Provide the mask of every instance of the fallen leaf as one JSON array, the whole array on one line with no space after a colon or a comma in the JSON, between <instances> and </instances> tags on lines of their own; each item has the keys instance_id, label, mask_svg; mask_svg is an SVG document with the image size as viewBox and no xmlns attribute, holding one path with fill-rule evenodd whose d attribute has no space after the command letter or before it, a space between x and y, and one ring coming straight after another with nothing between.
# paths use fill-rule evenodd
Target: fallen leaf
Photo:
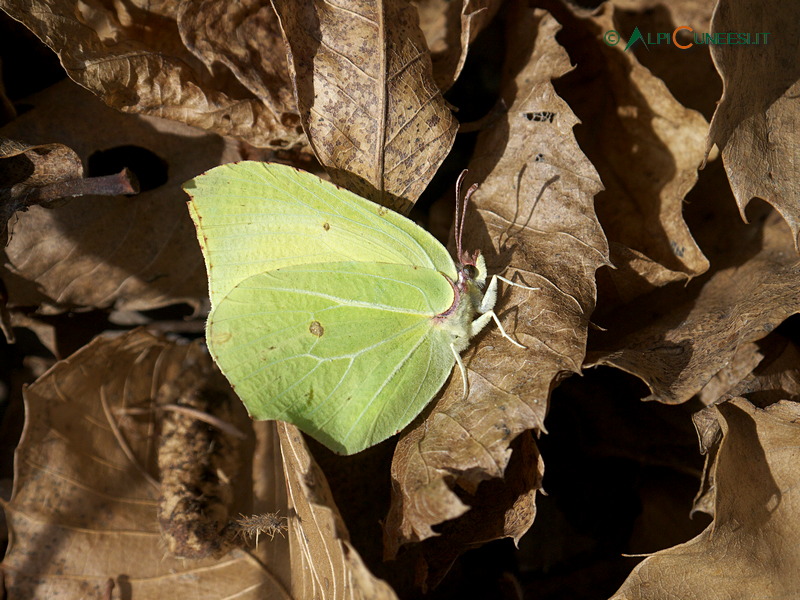
<instances>
[{"instance_id":1,"label":"fallen leaf","mask_svg":"<svg viewBox=\"0 0 800 600\"><path fill-rule=\"evenodd\" d=\"M742 397L761 409L786 398L797 403L800 399L800 372L797 367L800 356L797 346L776 332L758 343L761 362L755 369L724 394L714 399L718 401L729 400L736 397ZM693 421L699 437L701 450L706 456L701 485L695 500L692 512L704 512L713 516L716 487L714 466L722 433L720 423L713 411L704 410L693 414Z\"/></svg>"},{"instance_id":2,"label":"fallen leaf","mask_svg":"<svg viewBox=\"0 0 800 600\"><path fill-rule=\"evenodd\" d=\"M277 427L288 493L289 509L294 514L289 523L289 540L292 559L292 598L304 598L389 600L398 598L388 584L372 575L349 540L346 526L338 512L324 475L309 452L301 433L296 427L279 421Z\"/></svg>"},{"instance_id":3,"label":"fallen leaf","mask_svg":"<svg viewBox=\"0 0 800 600\"><path fill-rule=\"evenodd\" d=\"M212 361L198 343L182 344L166 341L139 330L115 338L99 337L66 360L59 362L25 391L27 423L17 453L13 499L4 504L12 539L3 563L8 598L57 598L100 597L109 578L135 597L217 598L235 595L242 598L290 598L269 570L246 552L235 549L220 559L180 560L165 553L157 518L159 494L153 432L157 427L155 395L178 379L188 366L210 371ZM130 409L150 409L134 416Z\"/></svg>"},{"instance_id":4,"label":"fallen leaf","mask_svg":"<svg viewBox=\"0 0 800 600\"><path fill-rule=\"evenodd\" d=\"M302 134L298 115L294 111L294 102L285 54L285 48L276 15L270 4L257 0L245 0L233 3L216 0L180 2L177 25L182 39L187 48L213 73L217 64L222 64L232 72L240 82L272 111L275 119L287 126L293 125L298 129L297 134Z\"/></svg>"},{"instance_id":5,"label":"fallen leaf","mask_svg":"<svg viewBox=\"0 0 800 600\"><path fill-rule=\"evenodd\" d=\"M448 573L454 561L465 551L503 537L511 538L516 546L531 526L536 516L536 494L541 488L544 464L531 432L524 432L516 438L513 444L513 452L502 478L496 478L483 482L474 494L462 492L461 498L470 505L470 510L459 518L449 521L438 528L439 535L420 545L417 560L417 585L425 592L435 589Z\"/></svg>"},{"instance_id":6,"label":"fallen leaf","mask_svg":"<svg viewBox=\"0 0 800 600\"><path fill-rule=\"evenodd\" d=\"M783 400L760 410L740 397L708 409L716 413L723 435L713 466L716 485L714 504L714 521L697 537L685 543L656 553L636 567L612 600L661 600L667 598L749 599L754 598L790 599L800 596L800 517L799 483L797 465L800 460L800 404Z\"/></svg>"},{"instance_id":7,"label":"fallen leaf","mask_svg":"<svg viewBox=\"0 0 800 600\"><path fill-rule=\"evenodd\" d=\"M241 78L252 83L264 74L252 65L245 75L240 68L232 74L227 68L212 72L185 47L178 31L177 18L181 3L173 2L151 4L119 5L80 0L0 0L0 8L30 29L58 54L62 65L73 80L97 95L108 105L121 111L171 119L223 135L235 136L259 147L285 148L304 143L302 132L298 132L296 118L290 118L293 108L265 101L281 95L279 91L257 98L240 83ZM232 36L217 42L243 52ZM262 80L256 88L272 88L280 82ZM259 33L269 37L271 31L258 29ZM273 56L274 65L280 65L282 61ZM220 2L220 6L228 7L230 3Z\"/></svg>"},{"instance_id":8,"label":"fallen leaf","mask_svg":"<svg viewBox=\"0 0 800 600\"><path fill-rule=\"evenodd\" d=\"M614 17L623 36L628 39L636 27L645 35L655 36L662 31L674 35L679 44L690 47L677 48L671 44L647 49L638 42L627 51L634 52L637 60L655 76L663 81L677 101L685 107L699 111L707 119L711 119L722 91L722 84L709 52L709 45L694 44L695 32L699 37L710 31L711 16L718 0L675 0L666 4L661 0L611 0L615 8ZM689 26L691 30L680 28Z\"/></svg>"},{"instance_id":9,"label":"fallen leaf","mask_svg":"<svg viewBox=\"0 0 800 600\"><path fill-rule=\"evenodd\" d=\"M577 116L591 126L575 128L579 144L599 173L605 187L596 200L597 213L608 239L614 268L606 273L624 302L672 281L686 281L706 271L709 266L683 218L683 199L697 180L697 172L705 157L702 147L708 125L698 112L686 108L676 101L664 83L640 64L632 52L623 52L624 45L609 46L602 39L607 30L618 30L613 5L605 4L593 12L575 8L570 11L554 5L554 13L564 25L563 42L578 67L560 83L559 89Z\"/></svg>"},{"instance_id":10,"label":"fallen leaf","mask_svg":"<svg viewBox=\"0 0 800 600\"><path fill-rule=\"evenodd\" d=\"M614 321L629 321L630 328L625 334L615 327L600 338L607 344L603 350L594 350L590 354L587 366L610 365L637 376L647 384L652 393L647 399L673 404L687 401L733 360L740 348L748 343L761 339L787 318L800 310L800 261L792 250L793 244L788 228L777 213L772 212L762 216L763 221L749 228L760 232L763 226L763 240L754 241L756 254L740 263L718 270L705 281L692 285L682 299L657 316L643 313L631 319L631 307L623 307Z\"/></svg>"},{"instance_id":11,"label":"fallen leaf","mask_svg":"<svg viewBox=\"0 0 800 600\"><path fill-rule=\"evenodd\" d=\"M373 201L406 213L428 184L454 142L457 125L433 79L430 56L422 34L416 9L402 0L384 0L374 3L347 1L332 5L320 0L300 4L284 0L274 0L273 4L279 16L281 28L289 50L289 64L302 123L317 157L337 184Z\"/></svg>"},{"instance_id":12,"label":"fallen leaf","mask_svg":"<svg viewBox=\"0 0 800 600\"><path fill-rule=\"evenodd\" d=\"M796 100L800 91L800 63L797 59L800 48L800 4L779 2L775 0L736 2L719 0L712 22L712 33L726 35L730 32L750 32L752 44L756 35L768 36L758 45L719 44L711 46L711 55L723 81L723 94L713 118L708 136L707 151L715 144L720 150L735 198L743 219L745 208L753 197L762 198L774 206L788 223L793 235L795 249L800 253L800 209L797 202L800 191L797 175L797 149L800 145L800 120L796 106Z\"/></svg>"},{"instance_id":13,"label":"fallen leaf","mask_svg":"<svg viewBox=\"0 0 800 600\"><path fill-rule=\"evenodd\" d=\"M37 144L55 142L67 144L89 168L89 176L107 160L143 161L139 167L143 191L136 197L82 197L50 210L35 206L10 221L10 240L5 250L9 274L3 274L11 305L24 306L49 305L50 312L72 307L113 307L119 310L146 310L186 301L197 309L208 297L205 271L192 224L185 207L185 196L180 186L184 181L212 166L235 159L237 155L221 138L169 121L120 113L103 105L90 94L67 80L27 100L34 107L4 128L1 134Z\"/></svg>"},{"instance_id":14,"label":"fallen leaf","mask_svg":"<svg viewBox=\"0 0 800 600\"><path fill-rule=\"evenodd\" d=\"M401 545L434 537L433 526L465 514L469 509L456 492L458 487L470 494L482 493L481 481L503 477L511 455L510 444L523 430L542 430L550 391L565 374L580 371L589 317L595 302L594 272L608 260L606 242L593 211L593 196L602 188L596 173L578 148L571 130L577 121L567 105L554 92L551 81L571 69L565 51L553 41L560 25L543 10L532 11L517 3L509 18L509 52L503 95L509 110L502 120L480 135L469 176L481 182L466 218L465 244L485 252L489 274L498 273L518 283L539 288L533 292L502 284L497 310L509 334L528 346L528 351L516 349L493 327L480 336L478 346L463 357L469 371L470 395L464 400L457 372L442 398L399 440L392 467L393 503L384 526L385 553L392 558ZM502 527L494 530L494 537L519 536L529 523L512 534ZM482 542L492 537L475 529ZM493 510L511 509L501 505Z\"/></svg>"},{"instance_id":15,"label":"fallen leaf","mask_svg":"<svg viewBox=\"0 0 800 600\"><path fill-rule=\"evenodd\" d=\"M421 27L431 54L434 79L438 88L444 92L448 90L458 78L465 64L470 45L495 16L502 4L499 0L462 0L458 2L451 2L447 0L421 0L415 3L419 12Z\"/></svg>"},{"instance_id":16,"label":"fallen leaf","mask_svg":"<svg viewBox=\"0 0 800 600\"><path fill-rule=\"evenodd\" d=\"M800 350L796 344L776 333L774 342L768 346L764 360L746 377L740 380L737 385L727 392L729 397L743 397L760 408L764 408L783 399L800 402L800 371L797 367L800 363Z\"/></svg>"}]
</instances>

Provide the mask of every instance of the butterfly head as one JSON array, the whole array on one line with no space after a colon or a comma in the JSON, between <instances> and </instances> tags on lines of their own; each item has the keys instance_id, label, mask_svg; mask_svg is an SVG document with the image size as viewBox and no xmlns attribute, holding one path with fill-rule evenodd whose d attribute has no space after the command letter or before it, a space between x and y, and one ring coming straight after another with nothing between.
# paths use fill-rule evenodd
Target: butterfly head
<instances>
[{"instance_id":1,"label":"butterfly head","mask_svg":"<svg viewBox=\"0 0 800 600\"><path fill-rule=\"evenodd\" d=\"M468 281L472 281L481 288L484 286L487 276L485 260L479 249L472 254L465 252L461 253L459 257L458 269L459 275L459 284L464 284Z\"/></svg>"}]
</instances>

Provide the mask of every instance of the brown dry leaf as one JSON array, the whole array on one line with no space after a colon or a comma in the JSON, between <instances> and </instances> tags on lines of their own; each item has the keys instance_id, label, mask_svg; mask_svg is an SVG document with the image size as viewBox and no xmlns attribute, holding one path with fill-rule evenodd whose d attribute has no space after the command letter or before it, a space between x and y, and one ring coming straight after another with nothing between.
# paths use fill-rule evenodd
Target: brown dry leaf
<instances>
[{"instance_id":1,"label":"brown dry leaf","mask_svg":"<svg viewBox=\"0 0 800 600\"><path fill-rule=\"evenodd\" d=\"M759 342L759 354L763 359L759 365L725 394L725 399L729 400L734 397L743 397L756 406L762 408L786 399L796 402L800 401L800 352L795 344L776 333ZM713 411L704 410L694 414L693 419L700 441L701 451L707 455L701 485L694 503L693 512L704 512L713 516L716 489L714 465L722 433L720 425ZM748 343L747 347L757 345Z\"/></svg>"},{"instance_id":2,"label":"brown dry leaf","mask_svg":"<svg viewBox=\"0 0 800 600\"><path fill-rule=\"evenodd\" d=\"M787 399L800 403L800 355L800 350L797 345L781 338L782 343L776 344L771 348L772 352L765 359L754 371L744 378L729 392L729 396L744 397L757 406L765 407L782 399Z\"/></svg>"},{"instance_id":3,"label":"brown dry leaf","mask_svg":"<svg viewBox=\"0 0 800 600\"><path fill-rule=\"evenodd\" d=\"M798 470L800 459L800 404L784 400L760 410L740 397L706 410L715 412L724 435L713 464L716 487L714 502L715 519L703 533L686 543L658 552L638 565L612 600L654 600L696 598L719 600L766 598L787 600L800 597L800 506Z\"/></svg>"},{"instance_id":4,"label":"brown dry leaf","mask_svg":"<svg viewBox=\"0 0 800 600\"><path fill-rule=\"evenodd\" d=\"M685 107L697 110L710 120L722 92L722 85L708 50L709 45L695 45L684 50L675 47L662 45L647 49L638 42L627 52L635 52L636 58L658 78L662 79L676 99ZM678 26L689 26L693 31L681 30L676 33L680 44L692 44L695 31L699 35L710 31L710 22L717 0L674 0L666 3L662 0L611 0L615 7L615 20L619 25L618 31L628 39L636 26L643 35L661 32L674 32Z\"/></svg>"},{"instance_id":5,"label":"brown dry leaf","mask_svg":"<svg viewBox=\"0 0 800 600\"><path fill-rule=\"evenodd\" d=\"M800 215L797 150L800 145L800 112L796 109L800 88L800 3L775 0L719 1L712 22L712 33L743 32L769 32L768 44L750 46L734 45L712 45L711 54L723 80L724 92L712 121L708 137L708 150L714 143L720 149L732 189L743 218L745 208L753 197L760 197L774 206L788 223L793 233L795 249L800 253Z\"/></svg>"},{"instance_id":6,"label":"brown dry leaf","mask_svg":"<svg viewBox=\"0 0 800 600\"><path fill-rule=\"evenodd\" d=\"M418 548L416 571L416 585L426 592L440 584L459 555L466 551L502 537L510 537L517 546L520 539L530 528L536 515L536 492L541 489L544 464L531 431L524 432L513 441L511 458L506 466L502 479L496 478L482 483L474 495L461 491L461 496L470 506L469 512L437 528L439 535L428 540Z\"/></svg>"},{"instance_id":7,"label":"brown dry leaf","mask_svg":"<svg viewBox=\"0 0 800 600\"><path fill-rule=\"evenodd\" d=\"M116 151L127 160L143 158L142 193L134 197L83 197L51 210L35 206L10 221L10 240L6 250L8 274L3 274L12 306L51 304L51 311L71 307L114 307L120 310L145 310L185 301L197 308L207 299L207 280L194 229L186 209L181 183L204 170L239 156L221 138L169 121L119 113L103 105L94 96L67 80L27 100L34 107L1 130L2 135L35 143L62 142L74 149L90 170Z\"/></svg>"},{"instance_id":8,"label":"brown dry leaf","mask_svg":"<svg viewBox=\"0 0 800 600\"><path fill-rule=\"evenodd\" d=\"M587 324L595 301L594 270L607 263L607 244L593 210L593 197L601 188L597 174L578 148L571 130L577 121L565 102L555 94L551 81L571 69L567 55L553 39L560 25L543 10L531 11L519 2L509 16L509 58L502 92L509 110L502 120L480 135L469 177L482 182L466 219L465 246L481 249L486 254L488 271L540 289L532 292L502 284L497 310L509 334L528 346L528 351L515 348L493 327L487 327L476 348L463 357L469 369L470 395L462 400L462 385L457 371L443 397L399 441L392 466L393 502L384 527L386 554L392 557L401 545L435 536L432 526L464 514L469 508L455 492L456 486L473 495L483 480L503 477L511 456L510 443L525 429L541 430L550 391L562 375L579 371L585 348ZM496 528L494 536L519 538L534 520L531 512L528 519L509 528ZM476 530L477 542L492 537ZM529 483L538 488L538 477Z\"/></svg>"},{"instance_id":9,"label":"brown dry leaf","mask_svg":"<svg viewBox=\"0 0 800 600\"><path fill-rule=\"evenodd\" d=\"M285 111L290 108L294 111L294 103L288 69L285 59L285 48L276 15L270 4L261 0L242 0L233 3L219 0L185 0L179 5L178 26L182 40L191 51L213 72L216 64L221 64L228 68L245 87L264 103L267 109L275 111L274 118L287 126L293 125L298 129L297 134L302 134L298 114Z\"/></svg>"},{"instance_id":10,"label":"brown dry leaf","mask_svg":"<svg viewBox=\"0 0 800 600\"><path fill-rule=\"evenodd\" d=\"M0 225L4 224L16 210L26 208L25 197L31 190L58 182L67 181L83 177L83 166L79 157L72 149L62 144L32 144L0 137L0 202L3 208L3 221Z\"/></svg>"},{"instance_id":11,"label":"brown dry leaf","mask_svg":"<svg viewBox=\"0 0 800 600\"><path fill-rule=\"evenodd\" d=\"M12 540L2 566L9 599L36 598L99 598L109 578L134 597L251 598L289 598L274 575L249 554L235 549L218 560L177 560L166 553L156 519L160 488L154 484L156 451L154 432L157 426L155 398L189 369L208 372L213 364L199 343L171 343L139 330L114 338L98 338L66 360L58 363L26 390L26 428L16 454L14 492L11 501L4 505ZM126 409L146 409L141 414L125 413ZM242 497L246 492L238 482L234 484Z\"/></svg>"},{"instance_id":12,"label":"brown dry leaf","mask_svg":"<svg viewBox=\"0 0 800 600\"><path fill-rule=\"evenodd\" d=\"M415 2L420 18L420 25L431 53L433 76L437 86L444 92L448 90L458 78L464 66L470 45L478 35L495 16L501 5L501 0L464 0L453 2L446 0L420 0Z\"/></svg>"},{"instance_id":13,"label":"brown dry leaf","mask_svg":"<svg viewBox=\"0 0 800 600\"><path fill-rule=\"evenodd\" d=\"M624 44L610 47L602 40L606 30L618 30L613 5L605 4L592 13L576 9L571 14L554 5L555 15L564 23L564 43L578 67L564 82L564 94L577 116L592 127L575 129L580 145L598 171L606 189L596 199L597 212L609 241L612 261L616 269L607 272L622 299L627 300L669 282L690 279L708 269L708 262L695 242L683 218L683 198L697 181L697 170L704 160L704 142L708 125L700 114L681 105L672 95L664 83L640 64L632 52L623 52Z\"/></svg>"},{"instance_id":14,"label":"brown dry leaf","mask_svg":"<svg viewBox=\"0 0 800 600\"><path fill-rule=\"evenodd\" d=\"M739 344L733 356L726 365L707 382L698 393L699 400L706 405L711 405L753 371L764 357L758 345L754 342Z\"/></svg>"},{"instance_id":15,"label":"brown dry leaf","mask_svg":"<svg viewBox=\"0 0 800 600\"><path fill-rule=\"evenodd\" d=\"M279 148L290 147L304 142L304 136L298 129L294 107L282 104L280 92L274 88L281 80L264 80L263 62L272 62L280 72L285 60L280 44L272 44L278 55L265 55L250 69L215 69L213 73L184 46L176 23L182 2L140 2L118 4L96 0L0 0L0 8L25 25L58 54L62 64L71 78L97 95L110 106L123 111L171 119L221 134L240 138L256 146ZM250 41L257 35L269 36L273 33L268 29L250 28L236 36L225 34L227 27L198 30L191 41L205 59L208 55L203 38L205 33L225 39L208 40L208 46L218 44L229 55L246 52ZM267 87L273 93L262 95L258 92ZM231 3L219 2L226 9Z\"/></svg>"},{"instance_id":16,"label":"brown dry leaf","mask_svg":"<svg viewBox=\"0 0 800 600\"><path fill-rule=\"evenodd\" d=\"M289 541L292 560L292 598L323 598L327 600L351 599L378 600L390 600L398 598L389 585L371 574L350 542L346 526L337 509L325 476L310 453L300 431L295 427L283 422L277 422L277 427L288 493L289 507L292 517L289 522Z\"/></svg>"},{"instance_id":17,"label":"brown dry leaf","mask_svg":"<svg viewBox=\"0 0 800 600\"><path fill-rule=\"evenodd\" d=\"M289 64L302 123L317 156L336 183L362 196L402 212L407 212L428 184L454 143L457 125L433 79L431 61L415 8L403 0L382 0L373 4L350 0L329 4L321 0L299 4L288 0L273 0L289 50Z\"/></svg>"},{"instance_id":18,"label":"brown dry leaf","mask_svg":"<svg viewBox=\"0 0 800 600\"><path fill-rule=\"evenodd\" d=\"M702 286L697 295L685 294L665 312L643 323L646 313L632 320L630 307L623 307L620 319L630 321L630 330L623 334L616 328L605 336L606 350L591 352L590 366L605 365L613 366L639 377L648 385L653 394L646 399L675 404L687 401L733 360L742 345L762 338L788 317L800 311L800 262L793 250L793 240L787 226L777 213L770 212L763 223L763 241L759 242L758 252L741 263L717 271Z\"/></svg>"}]
</instances>

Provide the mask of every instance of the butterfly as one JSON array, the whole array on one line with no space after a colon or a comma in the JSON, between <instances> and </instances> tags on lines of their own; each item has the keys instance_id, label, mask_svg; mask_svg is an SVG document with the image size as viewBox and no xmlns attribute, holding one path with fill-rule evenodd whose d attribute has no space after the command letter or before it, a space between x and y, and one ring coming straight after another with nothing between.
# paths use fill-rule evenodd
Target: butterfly
<instances>
[{"instance_id":1,"label":"butterfly","mask_svg":"<svg viewBox=\"0 0 800 600\"><path fill-rule=\"evenodd\" d=\"M493 274L487 286L486 262L480 251L464 252L461 241L466 204L477 186L468 189L461 210L456 209L456 261L439 241L409 219L309 173L281 164L247 161L219 166L183 184L208 273L211 308L205 332L210 352L253 418L288 421L339 454L352 454L383 441L408 425L441 389L457 363L467 397L468 379L460 354L492 319L511 343L524 347L507 335L493 309L497 298L498 280L527 289L534 289ZM457 199L461 196L462 175L457 182Z\"/></svg>"}]
</instances>

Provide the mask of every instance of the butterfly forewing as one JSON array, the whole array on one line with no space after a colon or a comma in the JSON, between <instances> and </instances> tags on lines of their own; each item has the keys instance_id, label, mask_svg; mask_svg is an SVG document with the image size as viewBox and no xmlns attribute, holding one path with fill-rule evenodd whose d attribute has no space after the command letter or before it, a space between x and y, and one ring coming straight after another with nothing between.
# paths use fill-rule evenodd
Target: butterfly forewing
<instances>
[{"instance_id":1,"label":"butterfly forewing","mask_svg":"<svg viewBox=\"0 0 800 600\"><path fill-rule=\"evenodd\" d=\"M342 262L292 266L251 276L232 289L215 307L209 319L207 335L211 352L254 418L288 420L338 452L349 454L384 440L408 424L439 390L452 370L454 360L447 335L433 325L433 318L450 307L454 298L452 286L437 270L415 266L372 262Z\"/></svg>"},{"instance_id":2,"label":"butterfly forewing","mask_svg":"<svg viewBox=\"0 0 800 600\"><path fill-rule=\"evenodd\" d=\"M427 232L402 216L310 174L287 166L249 161L220 166L186 183L184 187L192 198L189 207L208 268L212 308L239 283L251 276L292 265L358 261L413 265L437 270L454 279L457 275L452 259L444 247Z\"/></svg>"}]
</instances>

